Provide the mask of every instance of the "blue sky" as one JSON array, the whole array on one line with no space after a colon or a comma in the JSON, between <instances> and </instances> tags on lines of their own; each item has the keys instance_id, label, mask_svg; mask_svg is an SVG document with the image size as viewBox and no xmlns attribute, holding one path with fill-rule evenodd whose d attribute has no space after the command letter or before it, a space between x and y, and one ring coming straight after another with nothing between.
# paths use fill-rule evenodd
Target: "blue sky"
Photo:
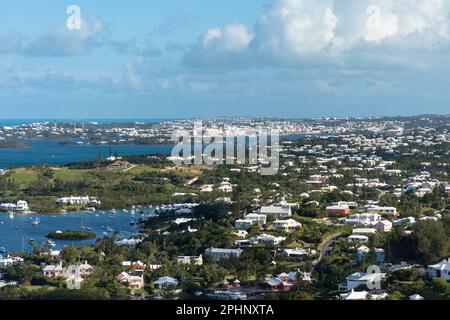
<instances>
[{"instance_id":1,"label":"blue sky","mask_svg":"<svg viewBox=\"0 0 450 320\"><path fill-rule=\"evenodd\" d=\"M398 115L429 113L450 113L450 0L347 0L249 0L243 1L213 0L156 0L100 1L22 0L18 2L1 2L0 7L0 118L165 118L227 116L236 115L294 117ZM73 3L81 8L82 26L80 30L68 30L66 8Z\"/></svg>"}]
</instances>

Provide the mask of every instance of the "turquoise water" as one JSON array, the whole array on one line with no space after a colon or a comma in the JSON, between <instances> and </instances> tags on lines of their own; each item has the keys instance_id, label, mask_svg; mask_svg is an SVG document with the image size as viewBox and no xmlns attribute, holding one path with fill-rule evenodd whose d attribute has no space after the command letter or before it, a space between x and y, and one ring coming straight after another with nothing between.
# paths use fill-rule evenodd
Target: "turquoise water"
<instances>
[{"instance_id":1,"label":"turquoise water","mask_svg":"<svg viewBox=\"0 0 450 320\"><path fill-rule=\"evenodd\" d=\"M95 160L99 155L103 158L108 158L110 151L109 145L63 145L54 140L28 140L26 141L30 146L27 148L4 148L0 149L0 168L18 167L37 164L49 164L60 165L78 161L91 160ZM170 154L173 146L161 145L118 145L111 147L112 153L123 156L130 155L161 154Z\"/></svg>"},{"instance_id":2,"label":"turquoise water","mask_svg":"<svg viewBox=\"0 0 450 320\"><path fill-rule=\"evenodd\" d=\"M137 210L135 215L118 210L116 214L109 211L85 212L70 212L62 214L54 215L24 214L22 215L16 214L12 220L7 213L0 213L0 247L4 247L10 252L31 252L34 246L29 243L29 239L34 239L34 245L44 243L48 240L45 236L50 232L60 230L81 230L82 227L92 229L91 231L96 233L98 237L112 236L114 230L118 232L120 238L127 238L138 232L138 229L131 227L131 223L137 220L141 217L140 210L143 210L145 215L149 215L153 214L153 210L148 208ZM85 244L93 244L96 240L85 240L83 241L55 241L56 245L53 250L61 249L68 245L74 244L78 245ZM32 220L39 217L41 223L37 225L33 225Z\"/></svg>"}]
</instances>

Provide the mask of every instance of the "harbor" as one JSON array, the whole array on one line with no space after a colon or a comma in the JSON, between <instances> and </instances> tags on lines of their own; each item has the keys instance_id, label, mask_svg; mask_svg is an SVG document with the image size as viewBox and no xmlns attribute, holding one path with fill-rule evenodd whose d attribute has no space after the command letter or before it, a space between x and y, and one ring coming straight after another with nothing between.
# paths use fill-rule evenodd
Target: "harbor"
<instances>
[{"instance_id":1,"label":"harbor","mask_svg":"<svg viewBox=\"0 0 450 320\"><path fill-rule=\"evenodd\" d=\"M51 232L69 230L86 230L94 232L98 238L106 236L112 236L117 232L117 237L121 239L129 237L139 232L139 220L146 217L154 216L155 212L153 208L147 207L135 208L137 209L114 210L90 212L89 211L58 213L53 215L45 214L28 214L0 213L0 247L5 248L9 252L32 252L33 248L41 245L55 250L59 250L69 245L93 244L96 240L67 241L58 240L51 243L46 236Z\"/></svg>"}]
</instances>

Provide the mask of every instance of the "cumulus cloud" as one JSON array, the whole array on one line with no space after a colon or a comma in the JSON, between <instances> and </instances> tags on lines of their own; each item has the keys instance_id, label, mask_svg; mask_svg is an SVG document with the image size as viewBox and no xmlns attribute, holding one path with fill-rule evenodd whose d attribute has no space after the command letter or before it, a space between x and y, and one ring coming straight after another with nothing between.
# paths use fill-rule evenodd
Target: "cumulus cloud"
<instances>
[{"instance_id":1,"label":"cumulus cloud","mask_svg":"<svg viewBox=\"0 0 450 320\"><path fill-rule=\"evenodd\" d=\"M81 29L70 30L64 27L52 31L29 43L24 50L25 53L31 55L54 56L71 56L82 55L90 52L92 48L99 44L99 40L97 37L103 28L102 22L98 19L93 19L89 21L82 20Z\"/></svg>"},{"instance_id":2,"label":"cumulus cloud","mask_svg":"<svg viewBox=\"0 0 450 320\"><path fill-rule=\"evenodd\" d=\"M101 36L104 26L101 20L94 18L89 20L82 20L80 29L69 30L65 26L51 31L35 39L28 39L17 31L10 31L6 36L0 37L0 54L23 54L33 56L75 56L89 53L92 49L101 45L113 45Z\"/></svg>"},{"instance_id":3,"label":"cumulus cloud","mask_svg":"<svg viewBox=\"0 0 450 320\"><path fill-rule=\"evenodd\" d=\"M201 41L203 47L208 49L235 52L240 52L246 49L250 42L253 38L253 35L249 32L245 26L238 24L231 24L222 29L216 28L209 30L206 34L202 36Z\"/></svg>"},{"instance_id":4,"label":"cumulus cloud","mask_svg":"<svg viewBox=\"0 0 450 320\"><path fill-rule=\"evenodd\" d=\"M199 67L218 68L216 69L226 68L230 69L239 64L244 64L246 52L250 43L254 39L254 35L243 25L239 24L230 24L222 28L212 28L200 37L199 41L183 58L185 64Z\"/></svg>"},{"instance_id":5,"label":"cumulus cloud","mask_svg":"<svg viewBox=\"0 0 450 320\"><path fill-rule=\"evenodd\" d=\"M212 28L203 35L187 55L185 62L199 67L203 62L208 65L233 60L238 64L245 61L253 65L259 61L262 65L273 64L302 64L320 60L337 64L346 64L349 57L354 58L355 53L368 56L374 53L382 53L388 48L391 54L397 52L401 58L406 50L435 50L450 44L449 20L450 8L450 0L378 0L374 6L372 0L351 0L347 1L331 0L275 0L264 9L251 30L242 25L231 24L221 28ZM191 57L200 57L196 60Z\"/></svg>"}]
</instances>

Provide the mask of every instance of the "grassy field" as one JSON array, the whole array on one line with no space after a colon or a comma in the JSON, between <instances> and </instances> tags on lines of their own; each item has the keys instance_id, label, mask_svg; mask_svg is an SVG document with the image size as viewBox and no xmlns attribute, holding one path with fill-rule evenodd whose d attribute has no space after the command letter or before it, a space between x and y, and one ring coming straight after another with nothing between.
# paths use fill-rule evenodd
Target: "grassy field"
<instances>
[{"instance_id":1,"label":"grassy field","mask_svg":"<svg viewBox=\"0 0 450 320\"><path fill-rule=\"evenodd\" d=\"M19 168L11 171L10 176L15 182L22 185L26 185L38 179L39 173L38 169L34 168ZM82 179L85 177L87 177L90 170L75 169L59 168L52 168L54 173L54 178L58 178L64 181L73 181Z\"/></svg>"},{"instance_id":2,"label":"grassy field","mask_svg":"<svg viewBox=\"0 0 450 320\"><path fill-rule=\"evenodd\" d=\"M14 180L16 183L21 184L28 184L34 181L38 178L38 173L36 170L28 168L18 168L20 169L15 169L11 171L10 176L10 178Z\"/></svg>"},{"instance_id":3,"label":"grassy field","mask_svg":"<svg viewBox=\"0 0 450 320\"><path fill-rule=\"evenodd\" d=\"M53 168L54 172L54 177L60 179L64 181L74 181L82 179L88 177L89 175L90 170L81 169L77 169L57 168Z\"/></svg>"}]
</instances>

